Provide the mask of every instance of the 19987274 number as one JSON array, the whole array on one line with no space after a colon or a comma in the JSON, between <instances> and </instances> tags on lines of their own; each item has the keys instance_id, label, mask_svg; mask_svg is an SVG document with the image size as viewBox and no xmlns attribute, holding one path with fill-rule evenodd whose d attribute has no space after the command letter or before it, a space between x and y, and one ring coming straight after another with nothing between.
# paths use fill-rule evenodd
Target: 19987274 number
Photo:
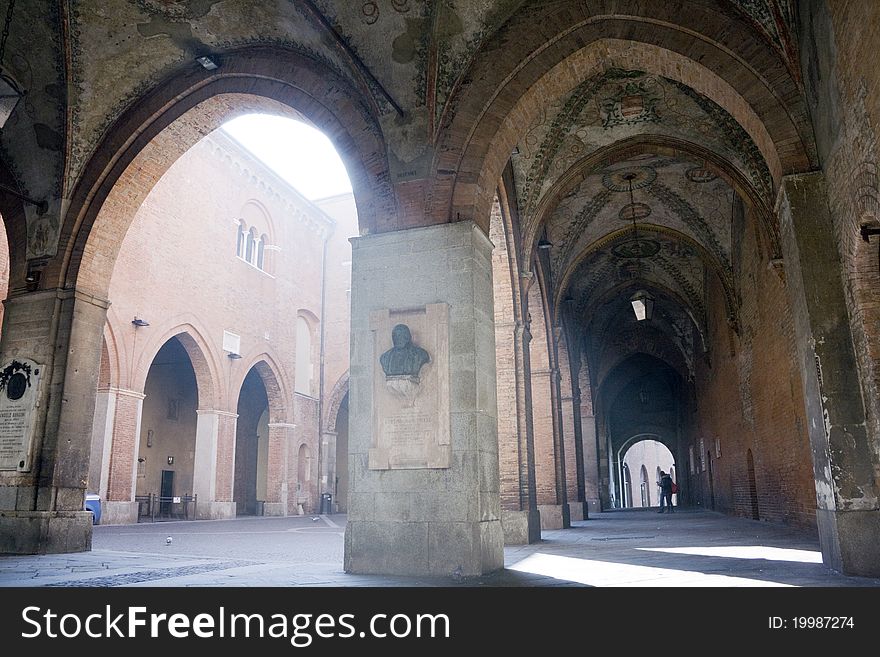
<instances>
[{"instance_id":1,"label":"19987274 number","mask_svg":"<svg viewBox=\"0 0 880 657\"><path fill-rule=\"evenodd\" d=\"M854 621L853 617L843 616L797 616L786 618L775 616L770 616L768 622L769 629L854 629Z\"/></svg>"}]
</instances>

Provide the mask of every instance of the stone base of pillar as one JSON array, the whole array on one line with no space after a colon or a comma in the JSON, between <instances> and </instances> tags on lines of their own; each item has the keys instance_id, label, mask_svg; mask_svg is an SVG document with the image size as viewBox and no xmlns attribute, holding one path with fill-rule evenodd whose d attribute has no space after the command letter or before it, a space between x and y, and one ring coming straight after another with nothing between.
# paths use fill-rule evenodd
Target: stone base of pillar
<instances>
[{"instance_id":1,"label":"stone base of pillar","mask_svg":"<svg viewBox=\"0 0 880 657\"><path fill-rule=\"evenodd\" d=\"M589 510L587 502L576 502L570 505L570 521L581 521L589 519Z\"/></svg>"},{"instance_id":2,"label":"stone base of pillar","mask_svg":"<svg viewBox=\"0 0 880 657\"><path fill-rule=\"evenodd\" d=\"M92 538L92 513L84 511L42 512L38 511L3 511L0 515L0 554L47 554L81 552L91 550Z\"/></svg>"},{"instance_id":3,"label":"stone base of pillar","mask_svg":"<svg viewBox=\"0 0 880 657\"><path fill-rule=\"evenodd\" d=\"M195 515L197 520L207 520L230 519L236 517L237 505L235 502L197 502Z\"/></svg>"},{"instance_id":4,"label":"stone base of pillar","mask_svg":"<svg viewBox=\"0 0 880 657\"><path fill-rule=\"evenodd\" d=\"M480 522L392 522L347 522L345 534L345 572L364 574L391 574L409 576L427 575L434 576L478 576L503 568L503 542L501 521L497 519Z\"/></svg>"},{"instance_id":5,"label":"stone base of pillar","mask_svg":"<svg viewBox=\"0 0 880 657\"><path fill-rule=\"evenodd\" d=\"M541 525L541 530L546 530L570 528L571 517L568 503L559 505L538 505L538 509L540 513Z\"/></svg>"},{"instance_id":6,"label":"stone base of pillar","mask_svg":"<svg viewBox=\"0 0 880 657\"><path fill-rule=\"evenodd\" d=\"M138 521L138 509L139 505L137 502L119 501L102 501L101 525L136 524Z\"/></svg>"},{"instance_id":7,"label":"stone base of pillar","mask_svg":"<svg viewBox=\"0 0 880 657\"><path fill-rule=\"evenodd\" d=\"M845 575L872 577L880 577L880 509L860 511L839 511L817 510L817 518L823 561L826 566Z\"/></svg>"},{"instance_id":8,"label":"stone base of pillar","mask_svg":"<svg viewBox=\"0 0 880 657\"><path fill-rule=\"evenodd\" d=\"M263 516L287 516L287 507L286 503L278 502L264 502L263 509Z\"/></svg>"},{"instance_id":9,"label":"stone base of pillar","mask_svg":"<svg viewBox=\"0 0 880 657\"><path fill-rule=\"evenodd\" d=\"M501 510L501 520L505 545L522 545L535 543L541 541L540 513L535 509L534 510L516 511Z\"/></svg>"}]
</instances>

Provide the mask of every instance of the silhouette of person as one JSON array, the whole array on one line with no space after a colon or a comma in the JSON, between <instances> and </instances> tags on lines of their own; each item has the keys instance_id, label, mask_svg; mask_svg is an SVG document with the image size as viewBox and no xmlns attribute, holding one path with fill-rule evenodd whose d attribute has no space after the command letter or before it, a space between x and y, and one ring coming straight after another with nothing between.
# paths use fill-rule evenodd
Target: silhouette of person
<instances>
[{"instance_id":1,"label":"silhouette of person","mask_svg":"<svg viewBox=\"0 0 880 657\"><path fill-rule=\"evenodd\" d=\"M393 348L382 354L379 359L386 376L407 376L418 377L421 367L430 360L427 351L413 344L410 329L406 324L397 324L392 331L392 338Z\"/></svg>"},{"instance_id":2,"label":"silhouette of person","mask_svg":"<svg viewBox=\"0 0 880 657\"><path fill-rule=\"evenodd\" d=\"M672 501L672 478L668 473L661 471L660 473L661 477L659 482L660 490L660 509L658 513L664 513L664 502L670 513L674 512Z\"/></svg>"}]
</instances>

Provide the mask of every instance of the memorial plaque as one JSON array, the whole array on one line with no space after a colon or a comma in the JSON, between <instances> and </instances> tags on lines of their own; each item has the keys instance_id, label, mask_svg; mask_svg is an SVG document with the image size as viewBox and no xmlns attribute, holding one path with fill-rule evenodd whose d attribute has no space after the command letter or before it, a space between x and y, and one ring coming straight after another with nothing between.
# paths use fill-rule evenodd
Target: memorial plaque
<instances>
[{"instance_id":1,"label":"memorial plaque","mask_svg":"<svg viewBox=\"0 0 880 657\"><path fill-rule=\"evenodd\" d=\"M417 309L376 311L371 316L371 329L373 333L373 430L372 447L369 454L369 469L389 469L449 468L451 456L449 391L448 324L448 304L432 304Z\"/></svg>"},{"instance_id":2,"label":"memorial plaque","mask_svg":"<svg viewBox=\"0 0 880 657\"><path fill-rule=\"evenodd\" d=\"M36 420L36 409L41 369L40 365L26 359L8 361L0 370L0 470L26 471L30 469L30 447Z\"/></svg>"}]
</instances>

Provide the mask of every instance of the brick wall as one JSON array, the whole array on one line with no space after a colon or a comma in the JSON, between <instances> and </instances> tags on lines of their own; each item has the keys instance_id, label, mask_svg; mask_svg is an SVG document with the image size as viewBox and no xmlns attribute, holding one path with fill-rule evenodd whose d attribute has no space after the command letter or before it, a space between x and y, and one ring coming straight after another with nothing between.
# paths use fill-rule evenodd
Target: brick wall
<instances>
[{"instance_id":1,"label":"brick wall","mask_svg":"<svg viewBox=\"0 0 880 657\"><path fill-rule=\"evenodd\" d=\"M500 490L502 508L509 510L521 510L520 489L519 417L517 407L517 365L515 355L516 325L514 293L511 278L511 263L500 205L496 197L490 224L490 239L495 246L492 256L496 359L496 381L497 393Z\"/></svg>"},{"instance_id":2,"label":"brick wall","mask_svg":"<svg viewBox=\"0 0 880 657\"><path fill-rule=\"evenodd\" d=\"M743 258L740 281L741 299L739 336L732 334L727 324L721 287L714 277L709 280L708 297L710 358L698 361L696 369L696 411L692 421L692 445L696 463L694 476L684 467L679 468L680 478L689 477L690 492L697 505L710 506L714 496L714 509L747 517L752 516L748 466L748 449L753 455L760 518L806 526L815 526L816 497L801 381L796 359L794 331L787 293L781 278L770 265L753 220L743 236ZM701 437L705 471L701 466Z\"/></svg>"},{"instance_id":3,"label":"brick wall","mask_svg":"<svg viewBox=\"0 0 880 657\"><path fill-rule=\"evenodd\" d=\"M531 315L530 329L532 337L530 344L530 358L534 438L537 504L542 505L557 505L556 460L553 431L553 409L551 397L550 364L547 329L540 287L536 281L529 292L529 311Z\"/></svg>"},{"instance_id":4,"label":"brick wall","mask_svg":"<svg viewBox=\"0 0 880 657\"><path fill-rule=\"evenodd\" d=\"M880 268L878 264L879 237L872 237L868 244L860 236L860 224L880 225L880 182L877 175L880 162L880 74L872 55L880 41L880 2L818 2L802 10L804 24L812 23L812 27L802 27L801 41L802 63L822 168L826 176L834 233L841 260L844 290L851 321L855 349L873 446L875 477L880 486L880 294Z\"/></svg>"},{"instance_id":5,"label":"brick wall","mask_svg":"<svg viewBox=\"0 0 880 657\"><path fill-rule=\"evenodd\" d=\"M147 195L123 241L111 279L108 326L116 345L110 367L119 372L119 387L143 390L151 363L162 344L180 329L197 376L199 408L236 414L242 382L252 366L256 366L269 393L270 422L297 423L297 440L308 445L314 470L307 495L310 511L318 496L318 403L316 397L294 394L297 312L310 319L314 328L310 353L313 382L310 395L319 395L321 309L324 238L332 234L328 248L326 301L328 336L325 352L325 391L348 370L348 290L350 247L347 239L356 228L357 217L351 195L329 199L322 204L337 217L338 223L290 188L223 133L214 133L180 157ZM216 500L233 500L235 417L223 415L220 423L217 454ZM236 255L237 224L240 219L267 237L262 270ZM279 452L275 456L285 459L281 469L266 474L271 501L280 501L282 486L295 489L296 445ZM112 194L105 211L112 215L113 198L144 194L133 178ZM224 329L240 336L239 360L229 359L223 347ZM135 329L130 323L136 315L151 325ZM127 420L120 415L116 427Z\"/></svg>"}]
</instances>

